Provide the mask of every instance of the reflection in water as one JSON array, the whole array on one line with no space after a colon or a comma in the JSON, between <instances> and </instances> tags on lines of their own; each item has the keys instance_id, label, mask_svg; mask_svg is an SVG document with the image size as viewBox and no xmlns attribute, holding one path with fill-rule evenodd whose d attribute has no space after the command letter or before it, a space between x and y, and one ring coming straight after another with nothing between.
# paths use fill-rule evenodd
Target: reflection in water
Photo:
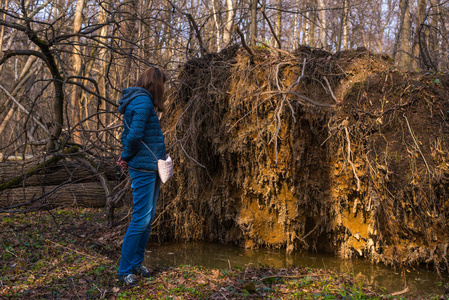
<instances>
[{"instance_id":1,"label":"reflection in water","mask_svg":"<svg viewBox=\"0 0 449 300\"><path fill-rule=\"evenodd\" d=\"M242 267L251 266L265 266L277 268L305 267L316 268L326 268L352 274L356 282L361 282L365 285L370 285L377 289L385 288L385 293L400 291L407 287L410 291L401 296L412 297L425 296L431 294L442 293L443 289L442 284L448 283L449 277L447 273L440 277L430 270L419 268L394 269L379 265L374 265L364 260L358 259L351 259L345 260L322 254L300 253L286 254L285 249L281 250L254 249L252 250L209 243L173 243L157 246L151 245L147 250L145 265L149 266L154 265L170 266L187 265L194 265L221 269L238 266Z\"/></svg>"}]
</instances>

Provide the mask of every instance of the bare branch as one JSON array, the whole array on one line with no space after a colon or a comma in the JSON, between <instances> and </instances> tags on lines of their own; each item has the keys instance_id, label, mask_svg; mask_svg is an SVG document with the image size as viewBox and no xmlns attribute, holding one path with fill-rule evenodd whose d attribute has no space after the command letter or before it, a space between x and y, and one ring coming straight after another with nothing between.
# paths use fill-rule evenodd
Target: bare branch
<instances>
[{"instance_id":1,"label":"bare branch","mask_svg":"<svg viewBox=\"0 0 449 300\"><path fill-rule=\"evenodd\" d=\"M36 123L48 134L50 134L50 133L47 127L43 125L40 121L28 112L28 110L20 104L20 102L12 96L6 88L1 84L0 83L0 88L5 92L16 105L29 116L31 116Z\"/></svg>"},{"instance_id":2,"label":"bare branch","mask_svg":"<svg viewBox=\"0 0 449 300\"><path fill-rule=\"evenodd\" d=\"M0 65L1 65L6 62L9 58L16 56L28 56L33 55L39 58L40 58L46 62L47 62L47 60L45 56L40 52L32 50L6 50L5 52L4 50L4 54L0 59Z\"/></svg>"},{"instance_id":3,"label":"bare branch","mask_svg":"<svg viewBox=\"0 0 449 300\"><path fill-rule=\"evenodd\" d=\"M237 25L234 25L234 29L239 35L240 36L242 45L245 49L250 55L250 59L252 63L253 61L254 53L250 47L246 44L245 39L245 38L242 32Z\"/></svg>"}]
</instances>

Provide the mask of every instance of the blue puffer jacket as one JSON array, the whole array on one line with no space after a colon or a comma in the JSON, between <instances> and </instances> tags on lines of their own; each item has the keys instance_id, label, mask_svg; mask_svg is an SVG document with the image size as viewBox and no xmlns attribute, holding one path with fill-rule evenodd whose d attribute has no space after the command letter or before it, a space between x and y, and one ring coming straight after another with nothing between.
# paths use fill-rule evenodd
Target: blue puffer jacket
<instances>
[{"instance_id":1,"label":"blue puffer jacket","mask_svg":"<svg viewBox=\"0 0 449 300\"><path fill-rule=\"evenodd\" d=\"M164 137L162 133L158 117L151 100L152 96L146 89L138 87L131 87L123 89L123 96L119 101L119 105L118 109L120 113L124 114L124 130L122 134L121 141L123 147L123 151L121 157L123 160L128 162L128 166L133 169L150 170L157 171L157 160L154 155L159 159L165 159L166 153ZM149 149L155 154L152 154Z\"/></svg>"}]
</instances>

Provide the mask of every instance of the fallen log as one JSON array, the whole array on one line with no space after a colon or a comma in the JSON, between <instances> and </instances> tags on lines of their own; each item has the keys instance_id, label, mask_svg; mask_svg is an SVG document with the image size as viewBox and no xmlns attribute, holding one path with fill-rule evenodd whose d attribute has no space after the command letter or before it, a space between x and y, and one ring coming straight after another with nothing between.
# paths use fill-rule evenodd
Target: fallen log
<instances>
[{"instance_id":1,"label":"fallen log","mask_svg":"<svg viewBox=\"0 0 449 300\"><path fill-rule=\"evenodd\" d=\"M25 174L22 174L16 177L1 184L0 185L0 191L11 188L20 184L26 178L38 173L47 166L55 164L61 159L63 158L61 155L57 154L41 163L27 171ZM68 149L67 149L63 152L66 154L72 154L78 152L78 147L73 147Z\"/></svg>"},{"instance_id":2,"label":"fallen log","mask_svg":"<svg viewBox=\"0 0 449 300\"><path fill-rule=\"evenodd\" d=\"M105 207L106 202L106 198L104 190L101 184L96 182L92 182L88 183L69 184L56 186L49 186L18 188L10 189L0 192L0 208L5 208L22 204L33 202L32 200L41 197L38 203L60 206L77 206L99 208Z\"/></svg>"},{"instance_id":3,"label":"fallen log","mask_svg":"<svg viewBox=\"0 0 449 300\"><path fill-rule=\"evenodd\" d=\"M53 165L43 167L40 169L36 169L32 175L25 175L32 168L15 163L0 163L0 183L4 183L9 181L13 178L23 177L23 180L12 184L7 188L12 188L26 186L59 185L65 182L69 178L78 183L83 182L89 182L96 180L96 176L88 169L86 167L75 161L69 161L61 161ZM116 180L116 171L113 166L105 165L103 164L99 171L105 175L108 179L113 181Z\"/></svg>"}]
</instances>

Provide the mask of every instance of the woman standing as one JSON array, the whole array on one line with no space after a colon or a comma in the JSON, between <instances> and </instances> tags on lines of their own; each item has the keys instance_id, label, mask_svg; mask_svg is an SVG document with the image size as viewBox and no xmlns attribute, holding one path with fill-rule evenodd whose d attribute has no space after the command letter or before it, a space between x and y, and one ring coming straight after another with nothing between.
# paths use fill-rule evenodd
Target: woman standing
<instances>
[{"instance_id":1,"label":"woman standing","mask_svg":"<svg viewBox=\"0 0 449 300\"><path fill-rule=\"evenodd\" d=\"M157 68L152 67L145 70L134 85L123 90L123 96L119 102L119 112L124 115L124 129L121 139L123 151L117 163L124 169L128 168L132 183L133 207L132 219L124 237L118 274L119 282L128 286L135 286L138 282L136 275L150 278L151 274L142 263L144 258L145 248L149 237L152 220L154 216L161 182L157 172L157 159L165 159L166 155L164 137L161 130L156 110L163 111L163 104L164 84L166 80L165 74Z\"/></svg>"}]
</instances>

